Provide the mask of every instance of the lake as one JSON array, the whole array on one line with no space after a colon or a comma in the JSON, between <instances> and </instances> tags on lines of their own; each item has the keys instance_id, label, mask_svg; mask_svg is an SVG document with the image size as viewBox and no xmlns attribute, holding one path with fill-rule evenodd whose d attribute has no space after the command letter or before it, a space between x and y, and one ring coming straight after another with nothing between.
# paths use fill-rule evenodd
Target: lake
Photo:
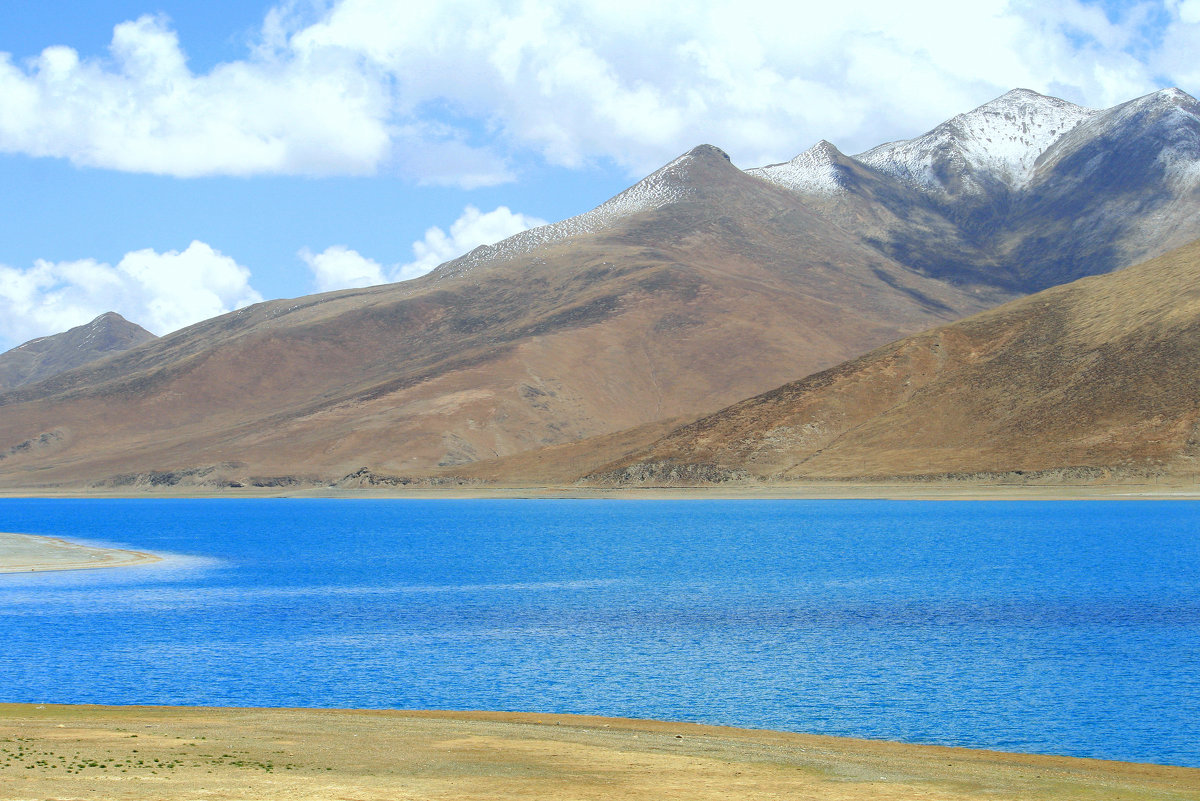
<instances>
[{"instance_id":1,"label":"lake","mask_svg":"<svg viewBox=\"0 0 1200 801\"><path fill-rule=\"evenodd\" d=\"M1200 766L1200 505L1193 502L1038 502L439 500L92 500L0 499L0 530L67 537L78 541L170 554L158 565L112 570L0 575L0 700L26 702L529 710L670 719L963 746Z\"/></svg>"}]
</instances>

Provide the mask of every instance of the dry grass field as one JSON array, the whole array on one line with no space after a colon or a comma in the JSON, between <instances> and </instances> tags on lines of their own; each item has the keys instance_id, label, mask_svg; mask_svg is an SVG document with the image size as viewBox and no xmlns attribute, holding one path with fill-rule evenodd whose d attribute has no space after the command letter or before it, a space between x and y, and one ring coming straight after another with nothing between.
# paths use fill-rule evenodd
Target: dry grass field
<instances>
[{"instance_id":1,"label":"dry grass field","mask_svg":"<svg viewBox=\"0 0 1200 801\"><path fill-rule=\"evenodd\" d=\"M1200 770L1044 756L1032 756L674 723L537 714L21 705L0 705L0 797L3 801L98 799L309 799L359 801L375 799L690 799L821 799L825 801L908 799L1070 799L1075 800L1200 799Z\"/></svg>"}]
</instances>

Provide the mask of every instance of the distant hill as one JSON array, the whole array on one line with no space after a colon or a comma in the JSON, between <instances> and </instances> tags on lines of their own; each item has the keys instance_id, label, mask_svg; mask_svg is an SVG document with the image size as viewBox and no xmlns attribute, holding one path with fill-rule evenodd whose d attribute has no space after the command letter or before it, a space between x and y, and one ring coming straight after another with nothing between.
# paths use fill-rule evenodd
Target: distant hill
<instances>
[{"instance_id":1,"label":"distant hill","mask_svg":"<svg viewBox=\"0 0 1200 801\"><path fill-rule=\"evenodd\" d=\"M754 397L672 431L656 443L599 471L602 482L704 484L748 477L766 481L931 475L1039 473L1061 478L1170 474L1191 478L1200 466L1200 241L1143 264L1049 289L947 326L911 336L843 364Z\"/></svg>"},{"instance_id":2,"label":"distant hill","mask_svg":"<svg viewBox=\"0 0 1200 801\"><path fill-rule=\"evenodd\" d=\"M87 324L73 328L66 332L29 341L0 355L0 391L15 389L124 351L155 339L154 335L137 325L126 320L115 312L107 312Z\"/></svg>"}]
</instances>

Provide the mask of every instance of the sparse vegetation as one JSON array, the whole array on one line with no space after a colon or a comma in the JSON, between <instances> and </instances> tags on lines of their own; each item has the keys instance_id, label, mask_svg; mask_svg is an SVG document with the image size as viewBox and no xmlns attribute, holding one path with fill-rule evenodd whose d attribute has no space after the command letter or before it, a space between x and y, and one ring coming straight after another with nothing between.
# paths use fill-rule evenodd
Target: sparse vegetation
<instances>
[{"instance_id":1,"label":"sparse vegetation","mask_svg":"<svg viewBox=\"0 0 1200 801\"><path fill-rule=\"evenodd\" d=\"M290 710L112 709L72 716L69 708L0 707L0 798L73 798L103 788L121 787L119 797L133 801L168 801L206 796L265 799L320 799L352 797L366 801L443 797L451 784L462 798L607 797L609 793L632 799L707 801L788 797L836 797L845 801L923 796L974 801L1002 797L1065 801L1084 797L1097 801L1195 798L1200 790L1200 770L987 753L673 724L495 713L474 718L461 714L407 716L388 712L307 712ZM112 725L138 720L139 714L156 729L136 738Z\"/></svg>"}]
</instances>

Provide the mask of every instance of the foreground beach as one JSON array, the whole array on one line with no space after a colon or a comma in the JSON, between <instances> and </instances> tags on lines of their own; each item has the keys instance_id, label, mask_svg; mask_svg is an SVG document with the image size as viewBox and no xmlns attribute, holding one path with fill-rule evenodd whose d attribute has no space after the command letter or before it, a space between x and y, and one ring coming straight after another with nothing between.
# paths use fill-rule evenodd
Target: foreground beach
<instances>
[{"instance_id":1,"label":"foreground beach","mask_svg":"<svg viewBox=\"0 0 1200 801\"><path fill-rule=\"evenodd\" d=\"M539 714L69 706L0 704L0 799L24 799L432 799L754 799L777 798L852 801L872 799L1200 799L1200 770L1058 757L1021 755L672 723Z\"/></svg>"},{"instance_id":2,"label":"foreground beach","mask_svg":"<svg viewBox=\"0 0 1200 801\"><path fill-rule=\"evenodd\" d=\"M0 532L0 573L29 572L125 567L160 561L160 557L142 552L85 546L56 538Z\"/></svg>"}]
</instances>

